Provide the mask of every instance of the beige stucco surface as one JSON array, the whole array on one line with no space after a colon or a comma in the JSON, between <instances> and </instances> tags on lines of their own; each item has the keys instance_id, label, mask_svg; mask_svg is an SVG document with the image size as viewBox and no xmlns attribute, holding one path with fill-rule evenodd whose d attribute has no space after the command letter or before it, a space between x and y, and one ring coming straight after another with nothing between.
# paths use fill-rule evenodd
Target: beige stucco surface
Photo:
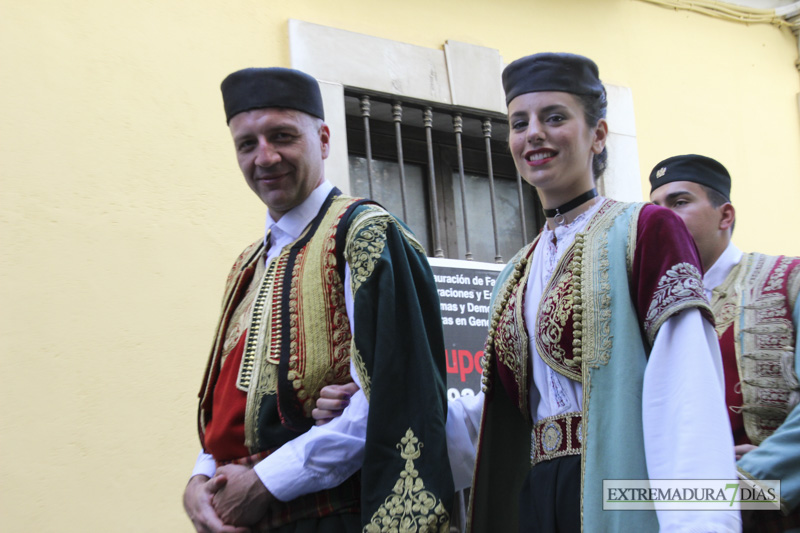
<instances>
[{"instance_id":1,"label":"beige stucco surface","mask_svg":"<svg viewBox=\"0 0 800 533\"><path fill-rule=\"evenodd\" d=\"M578 52L595 58L606 81L632 89L641 172L645 175L656 161L678 153L699 152L723 160L734 176L733 199L739 215L735 239L742 249L800 254L796 205L800 197L800 133L796 39L789 31L763 25L741 25L630 0L561 2L502 0L385 1L129 1L83 0L78 2L0 0L0 313L0 530L6 532L191 531L179 501L198 448L194 418L196 396L228 266L243 246L261 234L265 210L239 175L222 111L218 84L227 73L245 66L289 65L288 20L292 18L436 49L450 40L497 49L506 62L529 53L548 50Z\"/></svg>"}]
</instances>

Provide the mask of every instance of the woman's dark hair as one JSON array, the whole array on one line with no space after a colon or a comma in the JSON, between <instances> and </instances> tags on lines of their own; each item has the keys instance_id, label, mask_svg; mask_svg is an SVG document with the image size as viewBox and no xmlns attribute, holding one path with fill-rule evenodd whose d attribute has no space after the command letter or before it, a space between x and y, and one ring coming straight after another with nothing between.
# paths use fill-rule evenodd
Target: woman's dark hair
<instances>
[{"instance_id":1,"label":"woman's dark hair","mask_svg":"<svg viewBox=\"0 0 800 533\"><path fill-rule=\"evenodd\" d=\"M607 98L604 86L601 95L574 95L580 102L583 108L586 122L590 127L595 127L598 123L600 119L606 118L607 106ZM607 147L604 146L602 153L593 155L592 165L593 177L595 181L602 176L607 167L608 154Z\"/></svg>"}]
</instances>

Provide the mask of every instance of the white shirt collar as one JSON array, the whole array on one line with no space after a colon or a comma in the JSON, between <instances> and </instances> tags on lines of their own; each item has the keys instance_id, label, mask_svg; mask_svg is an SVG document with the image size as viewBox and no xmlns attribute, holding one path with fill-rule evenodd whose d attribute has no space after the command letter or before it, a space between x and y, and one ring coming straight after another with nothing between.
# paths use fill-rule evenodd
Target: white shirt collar
<instances>
[{"instance_id":1,"label":"white shirt collar","mask_svg":"<svg viewBox=\"0 0 800 533\"><path fill-rule=\"evenodd\" d=\"M724 251L717 260L708 270L703 277L703 281L706 294L710 299L712 290L721 284L727 277L735 265L740 262L743 254L731 241Z\"/></svg>"},{"instance_id":2,"label":"white shirt collar","mask_svg":"<svg viewBox=\"0 0 800 533\"><path fill-rule=\"evenodd\" d=\"M323 180L321 184L300 204L283 215L277 222L272 219L271 215L267 211L265 234L271 230L278 232L282 232L293 240L297 239L305 228L314 218L318 213L328 195L334 186L327 180Z\"/></svg>"}]
</instances>

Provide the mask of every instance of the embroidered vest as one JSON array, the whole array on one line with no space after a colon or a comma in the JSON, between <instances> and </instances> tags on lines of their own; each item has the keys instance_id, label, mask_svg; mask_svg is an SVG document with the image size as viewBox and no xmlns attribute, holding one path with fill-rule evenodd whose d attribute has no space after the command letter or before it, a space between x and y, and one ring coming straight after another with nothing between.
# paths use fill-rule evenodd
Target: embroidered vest
<instances>
[{"instance_id":1,"label":"embroidered vest","mask_svg":"<svg viewBox=\"0 0 800 533\"><path fill-rule=\"evenodd\" d=\"M724 282L712 291L712 308L717 319L717 332L720 339L730 327L734 330L735 357L739 373L743 404L740 408L743 416L745 432L753 444L758 445L781 425L790 411L800 402L800 384L794 367L796 330L792 320L792 314L800 288L800 258L749 253L744 254L741 261L732 270Z\"/></svg>"},{"instance_id":2,"label":"embroidered vest","mask_svg":"<svg viewBox=\"0 0 800 533\"><path fill-rule=\"evenodd\" d=\"M349 364L351 336L344 300L344 239L349 213L365 201L331 194L316 217L293 244L287 247L273 260L261 281L250 318L244 354L235 386L247 394L245 417L245 444L252 454L282 444L266 437L268 418L273 415L276 402L281 425L289 431L282 440L288 440L291 434L305 431L313 425L311 413L321 388L328 384L349 382ZM202 436L210 416L211 398L219 371L221 355L228 325L258 261L264 261L265 251L261 242L249 246L237 260L228 278L223 309L201 395L199 424Z\"/></svg>"},{"instance_id":3,"label":"embroidered vest","mask_svg":"<svg viewBox=\"0 0 800 533\"><path fill-rule=\"evenodd\" d=\"M600 222L607 223L618 215L625 204L608 201L600 209L561 257L543 292L538 308L537 321L533 328L537 351L545 363L555 371L574 381L582 382L583 316L582 277L589 274L583 272L584 237ZM485 353L495 353L498 377L512 398L516 398L520 410L528 422L532 423L528 405L528 372L529 340L524 319L524 297L529 277L533 252L539 241L539 237L522 249L512 260L514 271L502 287L494 307ZM485 357L484 362L488 364L489 357Z\"/></svg>"}]
</instances>

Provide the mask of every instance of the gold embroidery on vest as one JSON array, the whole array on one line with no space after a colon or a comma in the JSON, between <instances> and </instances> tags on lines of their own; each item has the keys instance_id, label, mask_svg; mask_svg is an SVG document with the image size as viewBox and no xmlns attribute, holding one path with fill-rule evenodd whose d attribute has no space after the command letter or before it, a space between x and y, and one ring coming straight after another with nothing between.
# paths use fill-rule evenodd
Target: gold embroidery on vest
<instances>
[{"instance_id":1,"label":"gold embroidery on vest","mask_svg":"<svg viewBox=\"0 0 800 533\"><path fill-rule=\"evenodd\" d=\"M513 370L520 395L520 407L526 414L528 410L524 405L523 397L527 397L527 376L528 338L523 323L522 297L526 280L530 270L528 255L538 241L538 236L531 244L523 248L511 261L514 265L514 272L509 275L494 301L488 334L484 349L484 355L481 361L482 369L482 389L487 393L491 386L491 365L493 357L497 357L497 361ZM513 309L508 309L511 302Z\"/></svg>"},{"instance_id":2,"label":"gold embroidery on vest","mask_svg":"<svg viewBox=\"0 0 800 533\"><path fill-rule=\"evenodd\" d=\"M514 376L517 392L518 407L526 419L530 419L528 403L528 376L529 338L524 323L524 308L523 304L526 284L530 271L530 263L526 257L522 257L516 265L507 285L502 300L504 309L497 321L493 320L492 325L496 332L494 339L497 362L507 368Z\"/></svg>"},{"instance_id":3,"label":"gold embroidery on vest","mask_svg":"<svg viewBox=\"0 0 800 533\"><path fill-rule=\"evenodd\" d=\"M634 205L607 199L589 222L584 233L583 259L580 277L582 285L582 338L581 354L582 362L582 418L580 427L581 445L585 451L590 438L589 425L592 382L592 370L607 364L613 348L611 330L611 295L609 245L609 233L618 217L624 215L628 209L633 209L628 222L628 230L626 256L626 270L632 273L632 260L636 242L631 233L637 234L638 217L644 204ZM581 480L585 480L587 453L581 453ZM582 528L584 524L584 499L581 498L580 514Z\"/></svg>"},{"instance_id":4,"label":"gold embroidery on vest","mask_svg":"<svg viewBox=\"0 0 800 533\"><path fill-rule=\"evenodd\" d=\"M787 414L800 401L800 386L794 370L795 333L784 294L769 291L782 291L787 270L793 259L772 257L759 254L744 254L740 265L748 274L737 278L743 284L737 288L742 295L742 327L736 321L735 338L736 356L740 374L743 400L742 413L746 432L753 444L758 445L782 424Z\"/></svg>"},{"instance_id":5,"label":"gold embroidery on vest","mask_svg":"<svg viewBox=\"0 0 800 533\"><path fill-rule=\"evenodd\" d=\"M357 199L341 196L335 198L321 220L317 231L297 254L290 281L288 303L283 298L286 271L292 247L287 245L273 262L276 264L271 293L268 297L270 314L262 316L262 323L269 318L259 332L245 412L245 444L252 452L260 450L258 439L258 421L264 396L277 393L278 367L282 351L283 311L291 313L289 320L289 378L306 415L309 416L319 392L324 385L349 381L349 349L350 339L349 322L340 318L341 313L346 317L341 280L333 288L324 282L338 279L338 272L334 274L329 271L337 269L334 251L336 229L346 209ZM305 349L309 338L320 339L319 345L324 347L324 355ZM342 297L338 299L329 296L332 289L342 293ZM298 239L304 239L310 230L309 225ZM314 333L321 328L325 333Z\"/></svg>"},{"instance_id":6,"label":"gold embroidery on vest","mask_svg":"<svg viewBox=\"0 0 800 533\"><path fill-rule=\"evenodd\" d=\"M582 405L581 444L584 450L591 436L589 432L589 409L592 389L590 368L597 368L608 363L612 349L611 322L611 288L609 279L610 263L608 257L608 234L614 222L630 205L607 199L587 225L584 233L582 267L580 272L582 305L581 320ZM581 481L585 479L587 453L581 453ZM629 223L629 231L636 231L637 210ZM580 511L582 528L584 512L582 496ZM629 252L631 243L629 234L627 254Z\"/></svg>"},{"instance_id":7,"label":"gold embroidery on vest","mask_svg":"<svg viewBox=\"0 0 800 533\"><path fill-rule=\"evenodd\" d=\"M743 262L740 262L732 268L725 280L718 286L712 290L711 305L712 312L715 319L715 329L718 337L721 338L727 329L732 326L739 316L739 306L740 294L738 288L741 284L741 278L746 270L742 268Z\"/></svg>"},{"instance_id":8,"label":"gold embroidery on vest","mask_svg":"<svg viewBox=\"0 0 800 533\"><path fill-rule=\"evenodd\" d=\"M262 288L265 292L265 301L264 308L256 323L256 316L251 322L251 332L256 334L255 346L250 354L245 350L240 371L240 380L237 380L237 387L246 384L241 380L246 363L251 363L247 372L248 380L245 387L247 398L245 410L245 445L252 452L259 449L257 426L261 408L261 399L266 395L276 394L277 390L282 329L281 324L281 298L275 296L281 293L283 280L288 258L288 249L272 261L262 283ZM258 329L253 332L254 324L258 324Z\"/></svg>"},{"instance_id":9,"label":"gold embroidery on vest","mask_svg":"<svg viewBox=\"0 0 800 533\"><path fill-rule=\"evenodd\" d=\"M290 321L290 341L287 379L291 382L306 417L310 417L321 388L330 383L343 383L349 381L350 330L344 301L343 284L338 272L335 250L338 223L345 210L354 200L348 197L340 197L335 199L326 213L316 233L296 256L291 280L289 303ZM320 356L313 352L318 347L326 347L327 357Z\"/></svg>"},{"instance_id":10,"label":"gold embroidery on vest","mask_svg":"<svg viewBox=\"0 0 800 533\"><path fill-rule=\"evenodd\" d=\"M632 279L633 271L633 265L636 248L638 244L638 222L641 212L645 205L641 204L635 207L631 220L636 222L632 228L629 228L628 235L628 245L626 253L626 263L628 279Z\"/></svg>"},{"instance_id":11,"label":"gold embroidery on vest","mask_svg":"<svg viewBox=\"0 0 800 533\"><path fill-rule=\"evenodd\" d=\"M226 330L231 321L231 317L237 306L232 301L234 295L239 293L243 280L242 272L246 269L251 268L252 263L262 257L263 247L263 241L259 240L249 246L238 256L227 277L222 304L221 315L218 321L214 341L207 366L201 393L201 407L198 414L200 423L201 433L205 434L207 410L203 408L213 387L212 380L214 368L221 367L225 353Z\"/></svg>"},{"instance_id":12,"label":"gold embroidery on vest","mask_svg":"<svg viewBox=\"0 0 800 533\"><path fill-rule=\"evenodd\" d=\"M220 368L224 366L226 359L239 342L242 336L249 327L254 303L259 292L265 271L263 258L260 260L256 261L256 266L252 277L245 293L238 304L237 303L231 314L222 344L220 362Z\"/></svg>"},{"instance_id":13,"label":"gold embroidery on vest","mask_svg":"<svg viewBox=\"0 0 800 533\"><path fill-rule=\"evenodd\" d=\"M612 349L611 322L611 303L609 275L610 266L608 256L608 234L614 222L630 205L607 199L589 222L582 236L576 236L576 241L580 241L581 251L580 264L574 279L580 281L579 294L576 290L575 295L580 294L580 308L574 310L573 321L580 332L578 352L582 366L581 370L586 367L596 368L607 363ZM588 390L587 384L588 372L582 372L584 392ZM636 231L636 224L631 222L632 231Z\"/></svg>"},{"instance_id":14,"label":"gold embroidery on vest","mask_svg":"<svg viewBox=\"0 0 800 533\"><path fill-rule=\"evenodd\" d=\"M538 309L535 339L537 350L543 361L556 372L572 380L581 381L580 363L581 347L580 331L575 328L573 347L567 352L562 345L562 338L574 312L580 315L582 310L573 309L580 304L575 302L576 297L581 302L581 284L580 280L583 240L583 234L578 234L570 247L561 258L543 293Z\"/></svg>"},{"instance_id":15,"label":"gold embroidery on vest","mask_svg":"<svg viewBox=\"0 0 800 533\"><path fill-rule=\"evenodd\" d=\"M497 335L497 329L499 325L513 288L519 282L523 275L523 272L528 261L526 253L531 247L535 247L539 237L533 239L533 243L519 251L516 256L510 260L513 264L517 257L521 257L514 266L514 273L506 279L504 286L499 289L498 295L494 302L492 309L491 320L489 320L489 328L483 348L483 356L481 359L481 388L485 394L492 388L491 373L492 354L497 351L497 346L496 339L501 337Z\"/></svg>"},{"instance_id":16,"label":"gold embroidery on vest","mask_svg":"<svg viewBox=\"0 0 800 533\"><path fill-rule=\"evenodd\" d=\"M717 335L720 340L727 329L732 326L738 315L737 306L731 302L727 302L725 305L721 306L718 310L714 309L715 329Z\"/></svg>"},{"instance_id":17,"label":"gold embroidery on vest","mask_svg":"<svg viewBox=\"0 0 800 533\"><path fill-rule=\"evenodd\" d=\"M421 456L421 450L424 445L415 435L410 427L396 447L400 450L401 457L406 460L405 466L392 490L392 494L388 496L372 517L369 524L364 527L364 533L449 533L449 515L442 502L435 495L425 489L424 481L420 477L413 461Z\"/></svg>"},{"instance_id":18,"label":"gold embroidery on vest","mask_svg":"<svg viewBox=\"0 0 800 533\"><path fill-rule=\"evenodd\" d=\"M776 291L781 289L783 285L783 281L786 270L791 262L791 258L783 257L778 263L769 279L768 284L764 287L764 291Z\"/></svg>"},{"instance_id":19,"label":"gold embroidery on vest","mask_svg":"<svg viewBox=\"0 0 800 533\"><path fill-rule=\"evenodd\" d=\"M354 294L367 279L372 275L377 261L380 257L386 244L386 232L389 224L394 224L413 248L424 255L425 251L414 235L410 232L390 214L379 207L370 206L362 212L358 214L351 224L348 234L345 256L350 266Z\"/></svg>"}]
</instances>

